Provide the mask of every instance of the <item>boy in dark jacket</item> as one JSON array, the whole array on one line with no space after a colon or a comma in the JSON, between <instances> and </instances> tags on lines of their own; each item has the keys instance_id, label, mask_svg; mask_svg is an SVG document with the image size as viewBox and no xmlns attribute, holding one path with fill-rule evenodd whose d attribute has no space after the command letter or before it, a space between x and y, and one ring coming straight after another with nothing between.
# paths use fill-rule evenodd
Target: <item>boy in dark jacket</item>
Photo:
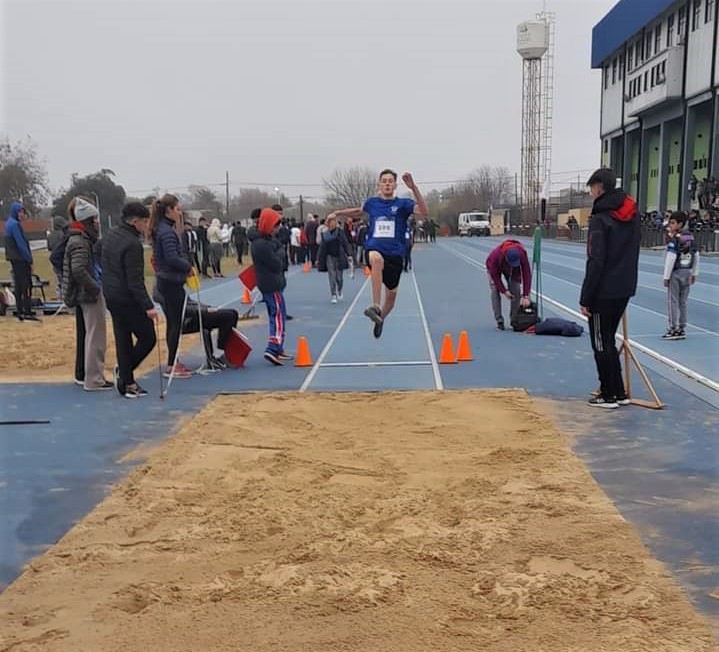
<instances>
[{"instance_id":1,"label":"boy in dark jacket","mask_svg":"<svg viewBox=\"0 0 719 652\"><path fill-rule=\"evenodd\" d=\"M5 225L5 259L11 263L16 302L16 315L19 321L41 321L32 313L32 280L33 258L30 246L21 224L26 215L23 205L19 202L12 202L10 213Z\"/></svg>"},{"instance_id":2,"label":"boy in dark jacket","mask_svg":"<svg viewBox=\"0 0 719 652\"><path fill-rule=\"evenodd\" d=\"M262 294L267 307L269 322L269 336L264 358L273 365L281 365L292 357L284 353L286 310L283 292L286 285L284 270L284 257L282 244L276 238L282 218L279 213L268 207L261 210L257 226L257 235L251 242L251 253L255 269L257 286Z\"/></svg>"},{"instance_id":3,"label":"boy in dark jacket","mask_svg":"<svg viewBox=\"0 0 719 652\"><path fill-rule=\"evenodd\" d=\"M112 319L118 362L115 375L115 388L125 398L136 398L148 394L135 381L134 372L156 345L156 335L153 323L158 317L155 307L147 292L144 276L144 254L139 235L145 233L150 215L147 207L139 203L129 203L122 210L122 224L112 229L103 239L104 243L102 253L103 291Z\"/></svg>"},{"instance_id":4,"label":"boy in dark jacket","mask_svg":"<svg viewBox=\"0 0 719 652\"><path fill-rule=\"evenodd\" d=\"M600 383L600 395L589 400L589 405L612 409L630 403L625 391L618 351L615 342L617 328L631 296L635 294L638 277L638 266L641 234L640 223L635 200L616 187L616 175L611 169L603 168L596 171L587 182L594 200L588 231L586 272L581 291L580 304L581 312L589 320L589 331Z\"/></svg>"}]
</instances>

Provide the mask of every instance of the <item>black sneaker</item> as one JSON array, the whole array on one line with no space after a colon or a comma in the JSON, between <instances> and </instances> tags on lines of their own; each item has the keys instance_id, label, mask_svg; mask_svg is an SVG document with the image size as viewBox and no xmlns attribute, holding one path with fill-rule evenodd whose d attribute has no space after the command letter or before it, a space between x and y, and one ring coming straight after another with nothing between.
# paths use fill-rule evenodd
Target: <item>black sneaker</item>
<instances>
[{"instance_id":1,"label":"black sneaker","mask_svg":"<svg viewBox=\"0 0 719 652\"><path fill-rule=\"evenodd\" d=\"M147 396L148 392L142 388L136 383L132 384L133 385L128 385L125 389L123 396L130 399L138 398L143 396Z\"/></svg>"},{"instance_id":2,"label":"black sneaker","mask_svg":"<svg viewBox=\"0 0 719 652\"><path fill-rule=\"evenodd\" d=\"M281 353L276 356L282 361L289 361L294 359L294 358L291 354L284 352Z\"/></svg>"},{"instance_id":3,"label":"black sneaker","mask_svg":"<svg viewBox=\"0 0 719 652\"><path fill-rule=\"evenodd\" d=\"M74 378L73 381L74 384L78 386L83 387L84 385L84 380L82 379Z\"/></svg>"},{"instance_id":4,"label":"black sneaker","mask_svg":"<svg viewBox=\"0 0 719 652\"><path fill-rule=\"evenodd\" d=\"M617 404L620 406L626 406L631 404L631 400L625 393L624 395L615 399Z\"/></svg>"},{"instance_id":5,"label":"black sneaker","mask_svg":"<svg viewBox=\"0 0 719 652\"><path fill-rule=\"evenodd\" d=\"M500 331L504 331L505 327L504 320L501 318L496 321L496 329Z\"/></svg>"},{"instance_id":6,"label":"black sneaker","mask_svg":"<svg viewBox=\"0 0 719 652\"><path fill-rule=\"evenodd\" d=\"M284 363L277 354L270 351L265 351L263 356L265 360L276 366L282 366Z\"/></svg>"},{"instance_id":7,"label":"black sneaker","mask_svg":"<svg viewBox=\"0 0 719 652\"><path fill-rule=\"evenodd\" d=\"M376 323L374 324L373 329L373 336L378 339L381 337L383 330L383 320L382 322Z\"/></svg>"},{"instance_id":8,"label":"black sneaker","mask_svg":"<svg viewBox=\"0 0 719 652\"><path fill-rule=\"evenodd\" d=\"M684 339L686 338L686 334L684 330L677 330L679 331L675 331L675 335L674 339L681 340L679 339Z\"/></svg>"},{"instance_id":9,"label":"black sneaker","mask_svg":"<svg viewBox=\"0 0 719 652\"><path fill-rule=\"evenodd\" d=\"M84 387L85 391L91 392L98 391L104 391L113 389L116 387L112 382L106 381L101 385L96 387L89 387L91 388Z\"/></svg>"},{"instance_id":10,"label":"black sneaker","mask_svg":"<svg viewBox=\"0 0 719 652\"><path fill-rule=\"evenodd\" d=\"M606 399L600 396L590 398L587 402L588 405L594 407L598 407L606 409L615 409L619 407L619 405L615 399Z\"/></svg>"},{"instance_id":11,"label":"black sneaker","mask_svg":"<svg viewBox=\"0 0 719 652\"><path fill-rule=\"evenodd\" d=\"M666 333L662 335L662 339L667 340L672 340L676 339L676 331L673 329L668 329Z\"/></svg>"},{"instance_id":12,"label":"black sneaker","mask_svg":"<svg viewBox=\"0 0 719 652\"><path fill-rule=\"evenodd\" d=\"M31 315L24 315L24 321L40 322L43 320L33 314L29 314Z\"/></svg>"},{"instance_id":13,"label":"black sneaker","mask_svg":"<svg viewBox=\"0 0 719 652\"><path fill-rule=\"evenodd\" d=\"M217 370L223 370L227 368L227 365L220 359L213 356L209 356L207 360L208 365L210 369Z\"/></svg>"},{"instance_id":14,"label":"black sneaker","mask_svg":"<svg viewBox=\"0 0 719 652\"><path fill-rule=\"evenodd\" d=\"M377 306L370 306L364 310L364 315L368 317L372 321L376 324L381 324L383 320L382 316L381 311Z\"/></svg>"}]
</instances>

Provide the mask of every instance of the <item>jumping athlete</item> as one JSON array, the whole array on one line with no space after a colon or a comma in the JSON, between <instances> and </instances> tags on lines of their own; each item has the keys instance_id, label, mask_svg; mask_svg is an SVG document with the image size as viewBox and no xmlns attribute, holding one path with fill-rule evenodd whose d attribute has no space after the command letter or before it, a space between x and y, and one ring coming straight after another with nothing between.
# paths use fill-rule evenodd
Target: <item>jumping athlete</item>
<instances>
[{"instance_id":1,"label":"jumping athlete","mask_svg":"<svg viewBox=\"0 0 719 652\"><path fill-rule=\"evenodd\" d=\"M359 219L365 212L369 217L368 232L365 247L367 261L371 269L372 303L363 313L373 322L373 334L376 339L381 336L385 320L395 305L397 291L407 249L407 241L406 236L409 218L414 214L426 218L428 213L426 204L411 174L403 173L402 180L414 195L415 200L396 197L397 175L393 170L385 169L379 174L379 196L368 198L362 208L350 208L338 210L330 214L328 218L342 216ZM385 288L384 302L382 304L382 284Z\"/></svg>"}]
</instances>

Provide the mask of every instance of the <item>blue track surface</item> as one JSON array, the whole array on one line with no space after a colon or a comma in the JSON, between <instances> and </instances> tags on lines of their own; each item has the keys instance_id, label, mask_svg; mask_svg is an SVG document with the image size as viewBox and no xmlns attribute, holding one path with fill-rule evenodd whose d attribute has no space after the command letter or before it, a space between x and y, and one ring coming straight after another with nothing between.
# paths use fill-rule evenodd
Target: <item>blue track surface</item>
<instances>
[{"instance_id":1,"label":"blue track surface","mask_svg":"<svg viewBox=\"0 0 719 652\"><path fill-rule=\"evenodd\" d=\"M489 387L524 387L534 396L555 399L560 428L578 434L575 448L617 507L638 529L648 547L671 568L699 608L719 620L719 602L707 595L719 587L719 447L718 440L719 394L710 387L719 381L718 310L719 259L702 259L700 282L691 289L688 340L668 343L659 338L665 327L665 294L661 286L661 254L642 253L639 291L629 310L631 339L650 354L638 353L667 409L658 412L633 407L607 413L586 407L583 400L596 386L593 358L586 334L579 338L541 337L494 331L483 263L496 238L467 239L451 239L415 248L415 273L403 276L399 300L380 341L370 336L371 324L362 313L369 301L369 286L363 274L345 281L345 302L330 305L326 275L291 271L288 283L289 349L300 334L307 337L316 365L312 368L270 367L260 357L266 335L266 319L243 326L255 349L245 369L175 381L166 402L158 401L159 383L155 375L143 383L152 393L146 400L126 401L111 393L88 394L73 385L1 385L0 419L50 419L50 425L0 426L0 585L14 580L24 563L53 543L105 495L112 483L126 474L132 463L118 461L140 443L162 439L219 392L419 389ZM545 315L569 316L560 307L575 309L583 271L583 247L567 243L544 242L542 255ZM469 331L475 361L458 365L436 365L435 358L445 331L456 337L461 330ZM240 287L235 279L209 282L202 289L202 300L217 305L239 304ZM639 396L642 382L633 379ZM671 367L687 367L682 374Z\"/></svg>"}]
</instances>

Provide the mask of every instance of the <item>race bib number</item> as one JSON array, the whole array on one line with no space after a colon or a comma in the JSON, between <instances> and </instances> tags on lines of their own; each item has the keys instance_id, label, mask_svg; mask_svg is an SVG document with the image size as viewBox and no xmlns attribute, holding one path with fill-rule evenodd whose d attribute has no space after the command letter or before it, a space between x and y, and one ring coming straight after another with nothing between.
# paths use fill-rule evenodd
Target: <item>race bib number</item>
<instances>
[{"instance_id":1,"label":"race bib number","mask_svg":"<svg viewBox=\"0 0 719 652\"><path fill-rule=\"evenodd\" d=\"M375 238L395 238L395 222L391 220L384 220L380 219L375 222L374 235Z\"/></svg>"},{"instance_id":2,"label":"race bib number","mask_svg":"<svg viewBox=\"0 0 719 652\"><path fill-rule=\"evenodd\" d=\"M693 257L691 253L681 253L679 256L679 267L684 269L692 267Z\"/></svg>"}]
</instances>

